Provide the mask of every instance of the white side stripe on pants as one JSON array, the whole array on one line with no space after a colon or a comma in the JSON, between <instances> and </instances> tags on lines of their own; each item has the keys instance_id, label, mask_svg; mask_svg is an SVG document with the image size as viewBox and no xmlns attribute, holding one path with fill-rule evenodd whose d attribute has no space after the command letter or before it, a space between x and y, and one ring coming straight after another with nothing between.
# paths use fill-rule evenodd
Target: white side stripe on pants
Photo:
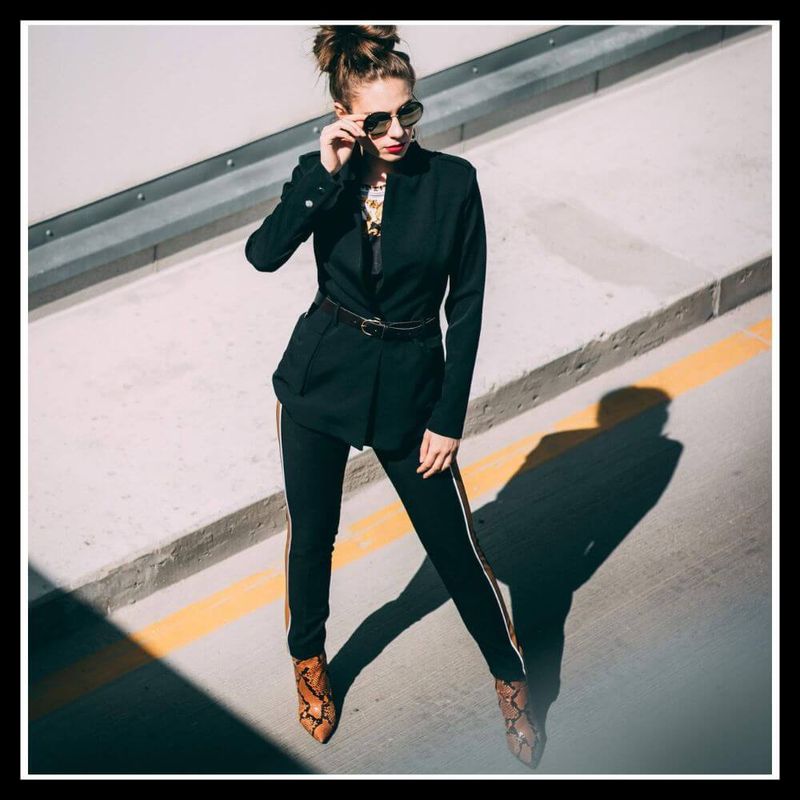
<instances>
[{"instance_id":1,"label":"white side stripe on pants","mask_svg":"<svg viewBox=\"0 0 800 800\"><path fill-rule=\"evenodd\" d=\"M289 601L289 557L291 545L292 531L291 515L287 495L286 479L283 455L283 445L281 423L281 414L282 406L278 399L276 409L278 440L282 471L286 506L287 530L284 559L285 588L284 607L286 637L284 641L287 652L289 651L288 644L288 635L291 624L291 611Z\"/></svg>"},{"instance_id":2,"label":"white side stripe on pants","mask_svg":"<svg viewBox=\"0 0 800 800\"><path fill-rule=\"evenodd\" d=\"M493 573L480 548L473 528L471 514L469 509L468 500L459 469L454 458L449 468L451 477L455 485L461 508L467 534L474 553L488 582L494 593L506 630L508 637L518 656L524 673L525 669L521 646L518 642L510 617Z\"/></svg>"}]
</instances>

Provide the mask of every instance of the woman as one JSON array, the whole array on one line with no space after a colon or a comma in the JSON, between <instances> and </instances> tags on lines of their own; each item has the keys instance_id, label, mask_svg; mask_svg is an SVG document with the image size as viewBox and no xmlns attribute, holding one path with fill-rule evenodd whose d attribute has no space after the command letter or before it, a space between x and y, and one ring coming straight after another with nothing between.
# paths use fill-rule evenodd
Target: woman
<instances>
[{"instance_id":1,"label":"woman","mask_svg":"<svg viewBox=\"0 0 800 800\"><path fill-rule=\"evenodd\" d=\"M276 271L313 232L319 291L309 309L299 317L272 381L277 397L276 420L287 507L285 616L288 648L294 664L301 724L320 742L328 741L337 721L324 648L333 549L340 518L343 479L350 447L371 446L397 491L421 541L491 669L511 752L530 767L536 767L545 741L530 704L522 649L493 573L479 545L456 457L462 433L480 332L485 277L486 241L482 203L474 167L464 158L420 147L414 126L422 116L422 104L412 95L416 77L406 54L394 51L396 26L319 26L313 49L321 71L327 72L337 118L320 133L320 149L301 155L277 206L246 242L246 259L260 271ZM438 312L447 286L447 356L445 360Z\"/></svg>"}]
</instances>

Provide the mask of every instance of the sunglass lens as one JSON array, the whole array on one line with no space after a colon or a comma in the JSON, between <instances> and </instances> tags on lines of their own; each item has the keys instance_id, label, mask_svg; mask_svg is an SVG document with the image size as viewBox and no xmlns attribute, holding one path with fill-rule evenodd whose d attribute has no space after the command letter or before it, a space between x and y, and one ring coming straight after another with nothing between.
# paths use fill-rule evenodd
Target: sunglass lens
<instances>
[{"instance_id":1,"label":"sunglass lens","mask_svg":"<svg viewBox=\"0 0 800 800\"><path fill-rule=\"evenodd\" d=\"M380 119L372 125L369 131L372 134L376 136L383 135L389 128L391 123L391 119Z\"/></svg>"},{"instance_id":2,"label":"sunglass lens","mask_svg":"<svg viewBox=\"0 0 800 800\"><path fill-rule=\"evenodd\" d=\"M388 114L384 115L380 115L376 113L375 118L367 117L364 124L364 129L373 136L380 136L386 133L391 126L392 119ZM421 118L423 111L423 105L417 101L410 102L403 108L398 116L400 123L405 127L409 127L417 122Z\"/></svg>"},{"instance_id":3,"label":"sunglass lens","mask_svg":"<svg viewBox=\"0 0 800 800\"><path fill-rule=\"evenodd\" d=\"M419 103L411 103L407 108L399 117L401 123L404 127L408 127L416 123L421 118L423 111L423 106Z\"/></svg>"}]
</instances>

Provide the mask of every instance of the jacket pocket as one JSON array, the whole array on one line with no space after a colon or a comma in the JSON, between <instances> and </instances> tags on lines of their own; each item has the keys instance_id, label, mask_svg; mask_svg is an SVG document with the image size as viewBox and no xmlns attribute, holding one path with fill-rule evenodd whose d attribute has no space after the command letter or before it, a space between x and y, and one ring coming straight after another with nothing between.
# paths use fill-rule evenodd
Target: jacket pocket
<instances>
[{"instance_id":1,"label":"jacket pocket","mask_svg":"<svg viewBox=\"0 0 800 800\"><path fill-rule=\"evenodd\" d=\"M443 377L444 369L444 354L443 339L441 331L435 332L437 333L422 337L418 337L413 340L422 353L422 359L421 368L425 371L428 381L435 385L439 385Z\"/></svg>"},{"instance_id":2,"label":"jacket pocket","mask_svg":"<svg viewBox=\"0 0 800 800\"><path fill-rule=\"evenodd\" d=\"M298 395L302 395L305 390L310 369L323 338L333 320L332 316L317 309L311 308L299 316L291 335L286 349L279 363L274 375L280 378Z\"/></svg>"},{"instance_id":3,"label":"jacket pocket","mask_svg":"<svg viewBox=\"0 0 800 800\"><path fill-rule=\"evenodd\" d=\"M423 349L429 351L435 351L443 349L443 339L441 331L428 336L421 337L417 337L413 340Z\"/></svg>"}]
</instances>

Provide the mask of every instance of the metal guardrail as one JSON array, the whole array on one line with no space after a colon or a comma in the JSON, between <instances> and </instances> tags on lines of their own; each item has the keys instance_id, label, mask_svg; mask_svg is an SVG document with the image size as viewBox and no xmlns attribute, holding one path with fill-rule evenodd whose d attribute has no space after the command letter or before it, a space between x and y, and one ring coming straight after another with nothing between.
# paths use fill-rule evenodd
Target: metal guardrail
<instances>
[{"instance_id":1,"label":"metal guardrail","mask_svg":"<svg viewBox=\"0 0 800 800\"><path fill-rule=\"evenodd\" d=\"M29 309L160 258L158 246L182 236L183 247L219 235L222 219L230 230L257 218L267 203L277 197L299 154L315 147L321 128L333 118L330 113L29 227ZM719 44L722 40L760 26L631 26L561 26L421 79L414 91L428 106L418 134L426 146L437 150L468 138L473 131L493 127L570 97L586 94L686 52Z\"/></svg>"}]
</instances>

